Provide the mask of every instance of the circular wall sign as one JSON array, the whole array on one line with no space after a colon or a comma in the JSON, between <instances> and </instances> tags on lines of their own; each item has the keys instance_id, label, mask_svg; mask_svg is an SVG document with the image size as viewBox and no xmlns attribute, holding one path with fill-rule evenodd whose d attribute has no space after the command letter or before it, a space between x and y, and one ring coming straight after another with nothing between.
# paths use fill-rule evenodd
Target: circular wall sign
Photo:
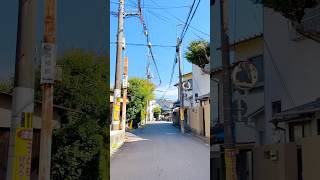
<instances>
[{"instance_id":1,"label":"circular wall sign","mask_svg":"<svg viewBox=\"0 0 320 180\"><path fill-rule=\"evenodd\" d=\"M182 83L182 86L184 90L190 90L191 88L191 83L188 81L186 81Z\"/></svg>"},{"instance_id":2,"label":"circular wall sign","mask_svg":"<svg viewBox=\"0 0 320 180\"><path fill-rule=\"evenodd\" d=\"M256 85L258 78L258 74L257 69L255 66L255 65L248 61L241 61L243 62L239 62L233 69L232 74L232 80L235 86L240 89L245 90L251 89L252 88Z\"/></svg>"}]
</instances>

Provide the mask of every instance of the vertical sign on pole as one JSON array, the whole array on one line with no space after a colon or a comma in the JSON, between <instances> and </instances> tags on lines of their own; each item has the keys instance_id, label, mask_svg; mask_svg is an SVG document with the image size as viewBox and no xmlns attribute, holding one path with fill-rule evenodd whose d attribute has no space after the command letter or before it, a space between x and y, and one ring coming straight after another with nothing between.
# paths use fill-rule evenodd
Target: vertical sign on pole
<instances>
[{"instance_id":1,"label":"vertical sign on pole","mask_svg":"<svg viewBox=\"0 0 320 180\"><path fill-rule=\"evenodd\" d=\"M56 67L56 59L55 54L56 56L56 51L55 44L51 43L43 43L42 47L43 53L43 54L41 58L41 84L53 84L55 79Z\"/></svg>"},{"instance_id":2,"label":"vertical sign on pole","mask_svg":"<svg viewBox=\"0 0 320 180\"><path fill-rule=\"evenodd\" d=\"M125 130L126 124L126 111L127 95L128 79L128 57L125 56L124 59L123 81L123 94L122 111L122 130Z\"/></svg>"},{"instance_id":3,"label":"vertical sign on pole","mask_svg":"<svg viewBox=\"0 0 320 180\"><path fill-rule=\"evenodd\" d=\"M15 149L15 155L13 174L13 180L30 180L31 165L32 139L33 134L32 123L32 113L30 112L23 112L21 118L20 127L16 129L16 135L15 140L16 144Z\"/></svg>"}]
</instances>

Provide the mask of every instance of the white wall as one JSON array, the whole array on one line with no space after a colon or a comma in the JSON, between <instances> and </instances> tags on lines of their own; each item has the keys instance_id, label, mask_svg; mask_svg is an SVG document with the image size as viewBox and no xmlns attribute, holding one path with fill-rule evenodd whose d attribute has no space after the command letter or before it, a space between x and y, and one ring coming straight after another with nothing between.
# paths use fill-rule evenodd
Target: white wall
<instances>
[{"instance_id":1,"label":"white wall","mask_svg":"<svg viewBox=\"0 0 320 180\"><path fill-rule=\"evenodd\" d=\"M308 39L300 41L291 41L290 36L289 25L287 20L279 14L274 12L268 8L264 8L264 34L265 42L264 46L265 78L265 106L266 126L269 131L267 132L266 136L272 136L273 132L272 128L272 124L267 121L271 121L272 107L271 103L274 101L281 100L282 111L314 100L320 96L320 85L319 81L320 73L319 69L320 65L320 44ZM292 96L294 102L291 102L289 95ZM280 74L276 72L276 66ZM273 143L270 139L268 143Z\"/></svg>"},{"instance_id":2,"label":"white wall","mask_svg":"<svg viewBox=\"0 0 320 180\"><path fill-rule=\"evenodd\" d=\"M210 93L210 75L203 73L203 72L199 66L193 64L192 67L193 78L192 83L193 104L194 106L198 106L199 105L199 101L197 104L195 101L195 94L198 93L198 97Z\"/></svg>"}]
</instances>

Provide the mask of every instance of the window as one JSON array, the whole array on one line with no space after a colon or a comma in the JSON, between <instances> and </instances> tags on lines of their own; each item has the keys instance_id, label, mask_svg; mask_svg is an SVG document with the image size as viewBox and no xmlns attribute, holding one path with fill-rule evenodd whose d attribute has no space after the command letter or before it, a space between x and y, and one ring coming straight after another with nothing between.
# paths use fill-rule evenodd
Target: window
<instances>
[{"instance_id":1,"label":"window","mask_svg":"<svg viewBox=\"0 0 320 180\"><path fill-rule=\"evenodd\" d=\"M301 140L303 138L312 136L311 135L311 127L310 122L301 122L299 123L289 123L289 138L290 142L296 142Z\"/></svg>"},{"instance_id":2,"label":"window","mask_svg":"<svg viewBox=\"0 0 320 180\"><path fill-rule=\"evenodd\" d=\"M249 61L250 61L256 66L258 73L258 79L257 83L261 83L264 82L264 72L263 57L264 56L260 55L249 59Z\"/></svg>"},{"instance_id":3,"label":"window","mask_svg":"<svg viewBox=\"0 0 320 180\"><path fill-rule=\"evenodd\" d=\"M273 116L278 113L281 112L281 101L275 101L273 102L272 103L272 116Z\"/></svg>"}]
</instances>

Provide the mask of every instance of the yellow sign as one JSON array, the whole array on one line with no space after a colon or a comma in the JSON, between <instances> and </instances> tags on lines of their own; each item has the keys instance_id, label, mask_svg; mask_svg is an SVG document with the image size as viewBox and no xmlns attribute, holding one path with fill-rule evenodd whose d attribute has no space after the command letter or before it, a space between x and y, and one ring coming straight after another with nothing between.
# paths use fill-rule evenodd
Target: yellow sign
<instances>
[{"instance_id":1,"label":"yellow sign","mask_svg":"<svg viewBox=\"0 0 320 180\"><path fill-rule=\"evenodd\" d=\"M32 141L33 136L32 121L32 113L28 112L24 112L22 115L20 127L16 129L16 132L15 143L16 141L15 152L14 171L13 180L30 180L31 163Z\"/></svg>"},{"instance_id":2,"label":"yellow sign","mask_svg":"<svg viewBox=\"0 0 320 180\"><path fill-rule=\"evenodd\" d=\"M180 119L183 120L184 120L184 112L183 108L180 108Z\"/></svg>"},{"instance_id":3,"label":"yellow sign","mask_svg":"<svg viewBox=\"0 0 320 180\"><path fill-rule=\"evenodd\" d=\"M236 153L237 153L236 149L225 149L225 160L226 166L225 164L226 168L226 180L237 180L236 169Z\"/></svg>"},{"instance_id":4,"label":"yellow sign","mask_svg":"<svg viewBox=\"0 0 320 180\"><path fill-rule=\"evenodd\" d=\"M119 121L120 119L119 115L120 117L120 106L117 102L116 104L115 102L114 107L115 105L114 110L114 119L115 121Z\"/></svg>"}]
</instances>

